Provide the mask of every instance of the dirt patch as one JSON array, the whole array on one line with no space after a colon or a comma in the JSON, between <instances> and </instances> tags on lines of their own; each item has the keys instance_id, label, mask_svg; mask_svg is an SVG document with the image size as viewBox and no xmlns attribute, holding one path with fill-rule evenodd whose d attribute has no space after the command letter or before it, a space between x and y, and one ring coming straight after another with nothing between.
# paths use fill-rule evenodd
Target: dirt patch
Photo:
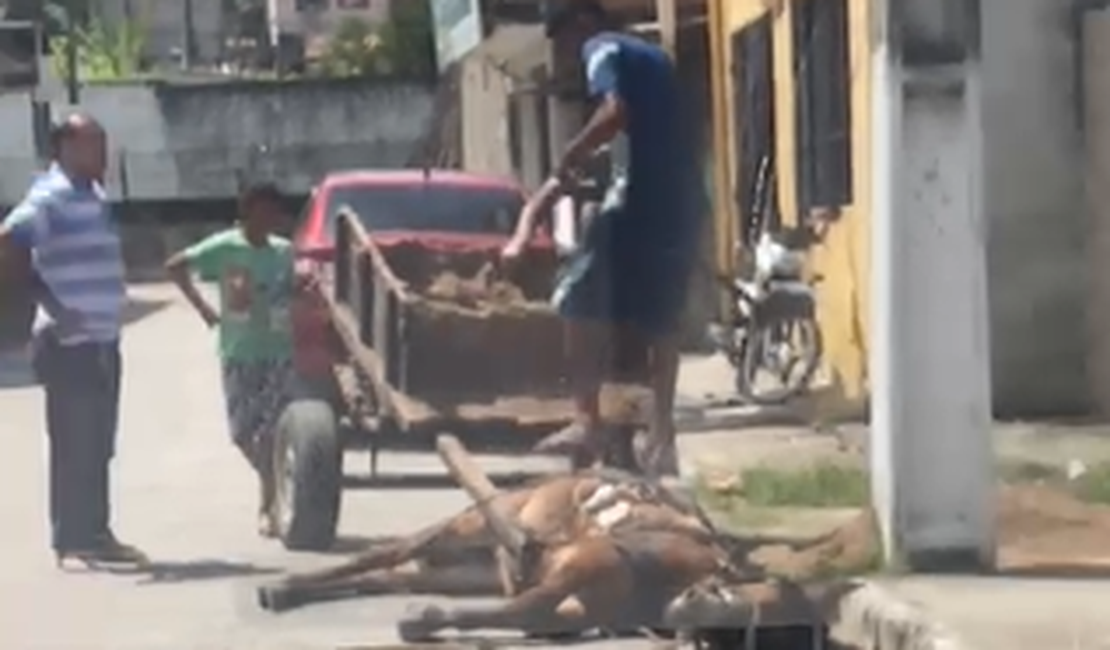
<instances>
[{"instance_id":1,"label":"dirt patch","mask_svg":"<svg viewBox=\"0 0 1110 650\"><path fill-rule=\"evenodd\" d=\"M997 508L999 542L998 551L998 570L1005 572L1068 575L1110 571L1110 506L1086 503L1058 487L1021 485L1002 487L998 495ZM874 516L868 511L862 511L859 515L816 540L801 544L776 544L759 547L749 554L749 562L772 574L799 580L807 580L866 573L879 569L881 557L878 532Z\"/></svg>"},{"instance_id":2,"label":"dirt patch","mask_svg":"<svg viewBox=\"0 0 1110 650\"><path fill-rule=\"evenodd\" d=\"M873 516L868 512L862 512L853 519L813 542L799 546L782 544L761 546L749 554L749 562L774 575L800 581L813 580L871 572L878 568L881 555L878 532Z\"/></svg>"},{"instance_id":3,"label":"dirt patch","mask_svg":"<svg viewBox=\"0 0 1110 650\"><path fill-rule=\"evenodd\" d=\"M1031 570L1039 568L1091 565L1110 566L1110 506L1086 503L1059 487L1019 485L1001 487L998 500L999 545L998 552L999 567L1003 570Z\"/></svg>"}]
</instances>

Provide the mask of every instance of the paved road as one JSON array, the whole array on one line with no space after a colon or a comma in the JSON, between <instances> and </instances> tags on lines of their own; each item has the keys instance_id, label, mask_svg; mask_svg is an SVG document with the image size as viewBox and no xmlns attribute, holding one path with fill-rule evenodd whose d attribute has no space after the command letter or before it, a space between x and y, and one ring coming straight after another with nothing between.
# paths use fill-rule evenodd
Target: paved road
<instances>
[{"instance_id":1,"label":"paved road","mask_svg":"<svg viewBox=\"0 0 1110 650\"><path fill-rule=\"evenodd\" d=\"M893 595L922 608L927 616L969 650L993 650L997 648L1012 650L1110 650L1110 621L1107 616L1107 599L1110 594L1110 578L1105 571L1093 570L1083 578L952 577L931 577L919 576L883 579L879 582Z\"/></svg>"},{"instance_id":2,"label":"paved road","mask_svg":"<svg viewBox=\"0 0 1110 650\"><path fill-rule=\"evenodd\" d=\"M285 648L333 648L394 641L393 622L410 602L399 598L366 599L313 607L275 617L253 607L253 587L271 572L335 561L335 556L292 554L254 536L255 491L248 470L227 442L218 397L218 378L212 338L180 303L158 304L174 296L166 286L136 287L137 320L126 328L126 369L120 447L115 478L117 528L120 536L143 547L168 570L154 579L150 577L58 572L50 556L44 510L46 496L40 391L23 386L19 363L0 359L0 432L4 445L0 460L0 528L4 533L4 554L0 578L0 649L123 650ZM462 507L465 498L453 489L397 492L348 491L344 503L340 546L352 547L364 536L402 533ZM411 471L438 470L434 456L387 456L397 466ZM520 460L485 459L490 470L519 468ZM366 456L352 453L347 460L351 472L366 464Z\"/></svg>"}]
</instances>

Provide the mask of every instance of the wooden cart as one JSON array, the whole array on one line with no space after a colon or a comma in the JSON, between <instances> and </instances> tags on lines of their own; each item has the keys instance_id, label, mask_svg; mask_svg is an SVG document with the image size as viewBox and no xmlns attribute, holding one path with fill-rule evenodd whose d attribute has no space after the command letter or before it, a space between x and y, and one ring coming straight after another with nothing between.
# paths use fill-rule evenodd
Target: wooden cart
<instances>
[{"instance_id":1,"label":"wooden cart","mask_svg":"<svg viewBox=\"0 0 1110 650\"><path fill-rule=\"evenodd\" d=\"M568 424L573 411L567 384L562 322L547 304L558 264L553 251L541 251L513 272L512 282L527 300L507 302L494 309L487 305L468 306L428 298L432 284L447 271L466 279L495 268L500 242L486 237L470 241L413 233L403 236L377 235L372 239L354 213L339 216L334 263L323 268L315 313L327 333L327 381L306 381L306 394L289 407L279 426L275 458L279 478L278 507L281 535L289 548L318 549L330 545L335 533L342 487L342 453L345 449L369 448L371 461L370 485L389 484L379 472L378 452L402 449L433 452L437 435L450 432L473 450L503 453L524 453L543 437ZM603 392L607 420L631 431L640 424L647 392L637 380L644 375L644 347L631 337L621 337L614 353L612 381Z\"/></svg>"}]
</instances>

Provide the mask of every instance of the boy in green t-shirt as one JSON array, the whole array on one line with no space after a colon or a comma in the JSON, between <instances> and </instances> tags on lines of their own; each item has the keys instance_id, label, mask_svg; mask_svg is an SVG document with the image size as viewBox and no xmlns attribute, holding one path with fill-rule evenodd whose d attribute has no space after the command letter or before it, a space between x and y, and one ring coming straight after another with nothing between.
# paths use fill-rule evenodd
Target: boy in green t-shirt
<instances>
[{"instance_id":1,"label":"boy in green t-shirt","mask_svg":"<svg viewBox=\"0 0 1110 650\"><path fill-rule=\"evenodd\" d=\"M296 283L292 243L272 233L282 209L282 194L273 186L268 184L249 187L239 199L241 218L237 226L212 235L171 257L167 264L170 275L208 326L218 328L224 396L232 440L255 469L260 483L259 534L270 538L276 534L276 521L273 504L275 486L272 457L272 431L280 415L292 397L295 383L289 306ZM218 311L198 292L189 271L196 271L202 279L218 281L220 307Z\"/></svg>"}]
</instances>

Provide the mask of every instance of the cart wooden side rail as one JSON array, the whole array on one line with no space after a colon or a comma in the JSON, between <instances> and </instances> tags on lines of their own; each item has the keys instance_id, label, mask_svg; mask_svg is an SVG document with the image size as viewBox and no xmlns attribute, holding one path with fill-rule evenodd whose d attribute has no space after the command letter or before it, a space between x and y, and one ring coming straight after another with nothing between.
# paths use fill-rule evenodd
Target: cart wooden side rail
<instances>
[{"instance_id":1,"label":"cart wooden side rail","mask_svg":"<svg viewBox=\"0 0 1110 650\"><path fill-rule=\"evenodd\" d=\"M403 324L400 320L400 303L411 301L411 296L404 288L404 284L392 271L381 252L373 243L358 217L346 207L339 213L336 243L334 302L346 307L357 328L357 341L359 345L378 351L377 372L381 380L404 391L407 387L400 362Z\"/></svg>"},{"instance_id":2,"label":"cart wooden side rail","mask_svg":"<svg viewBox=\"0 0 1110 650\"><path fill-rule=\"evenodd\" d=\"M572 412L563 372L562 331L558 316L540 303L517 315L492 314L481 318L445 318L435 315L417 287L395 270L397 249L384 250L373 241L356 213L342 209L338 221L333 290L329 296L334 326L352 361L373 384L376 406L392 427L404 432L441 433L446 430L466 435L466 430L546 433L568 423Z\"/></svg>"}]
</instances>

